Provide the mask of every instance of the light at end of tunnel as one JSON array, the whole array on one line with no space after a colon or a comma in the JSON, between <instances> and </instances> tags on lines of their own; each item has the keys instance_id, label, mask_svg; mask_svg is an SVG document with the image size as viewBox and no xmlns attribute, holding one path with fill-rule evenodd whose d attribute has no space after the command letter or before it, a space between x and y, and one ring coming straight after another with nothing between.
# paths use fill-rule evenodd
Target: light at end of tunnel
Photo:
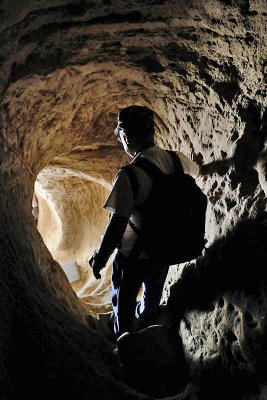
<instances>
[{"instance_id":1,"label":"light at end of tunnel","mask_svg":"<svg viewBox=\"0 0 267 400\"><path fill-rule=\"evenodd\" d=\"M74 259L72 259L65 262L61 262L60 264L68 279L70 283L72 283L79 280L80 278L80 274L76 263Z\"/></svg>"}]
</instances>

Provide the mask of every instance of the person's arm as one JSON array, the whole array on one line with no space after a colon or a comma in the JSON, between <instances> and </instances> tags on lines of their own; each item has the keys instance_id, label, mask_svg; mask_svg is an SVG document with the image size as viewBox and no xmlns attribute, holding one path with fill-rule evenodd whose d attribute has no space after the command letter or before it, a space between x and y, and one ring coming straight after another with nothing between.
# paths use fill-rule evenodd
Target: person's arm
<instances>
[{"instance_id":1,"label":"person's arm","mask_svg":"<svg viewBox=\"0 0 267 400\"><path fill-rule=\"evenodd\" d=\"M102 241L98 250L94 252L93 256L90 258L89 263L92 266L94 274L97 279L101 279L100 270L104 268L109 258L120 242L126 229L128 221L131 215L133 207L133 195L131 185L127 173L123 170L119 170L115 178L115 181L112 190L107 199L103 207L107 210L111 211L112 215L107 226L105 231L102 235Z\"/></svg>"},{"instance_id":2,"label":"person's arm","mask_svg":"<svg viewBox=\"0 0 267 400\"><path fill-rule=\"evenodd\" d=\"M89 260L89 263L93 269L94 277L95 275L96 279L101 279L100 271L105 267L108 260L111 255L120 242L126 229L128 221L128 217L121 216L114 213L111 218L107 226L105 231L102 235L102 239L100 247L98 249Z\"/></svg>"},{"instance_id":3,"label":"person's arm","mask_svg":"<svg viewBox=\"0 0 267 400\"><path fill-rule=\"evenodd\" d=\"M197 165L199 170L198 171L197 175L195 176L195 180L196 179L207 174L207 170L205 165L201 164L198 160L194 151L191 152L191 157L190 157L193 162Z\"/></svg>"},{"instance_id":4,"label":"person's arm","mask_svg":"<svg viewBox=\"0 0 267 400\"><path fill-rule=\"evenodd\" d=\"M202 166L199 164L198 163L199 171L197 175L196 174L196 179L204 175Z\"/></svg>"}]
</instances>

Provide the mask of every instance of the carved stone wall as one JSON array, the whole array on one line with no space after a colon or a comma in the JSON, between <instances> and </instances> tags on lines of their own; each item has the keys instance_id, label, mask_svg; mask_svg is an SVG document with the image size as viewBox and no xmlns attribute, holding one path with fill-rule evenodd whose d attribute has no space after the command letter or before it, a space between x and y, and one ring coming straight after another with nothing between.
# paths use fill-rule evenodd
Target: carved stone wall
<instances>
[{"instance_id":1,"label":"carved stone wall","mask_svg":"<svg viewBox=\"0 0 267 400\"><path fill-rule=\"evenodd\" d=\"M62 396L80 398L145 398L141 387L130 389L113 346L101 330L96 315L110 310L110 265L106 270L100 283L95 281L86 260L99 242L108 217L102 206L118 167L129 161L113 135L119 109L132 104L146 105L155 111L156 141L162 148L181 151L189 157L193 150L207 174L197 182L209 198L206 229L207 249L197 261L170 268L163 295L163 319L172 332L171 337L181 338L190 375L187 388L175 398L208 398L263 399L265 395L267 354L266 343L266 199L267 187L266 148L266 92L264 88L266 5L262 0L154 1L127 0L81 1L53 0L11 2L4 0L0 6L1 116L0 156L1 160L1 295L1 390L4 398L15 398L20 392L36 398L32 382L36 381L48 396L61 386ZM70 284L60 265L74 259L81 279ZM32 198L34 191L38 197L40 211L37 229L32 216ZM148 394L157 398L154 388Z\"/></svg>"}]
</instances>

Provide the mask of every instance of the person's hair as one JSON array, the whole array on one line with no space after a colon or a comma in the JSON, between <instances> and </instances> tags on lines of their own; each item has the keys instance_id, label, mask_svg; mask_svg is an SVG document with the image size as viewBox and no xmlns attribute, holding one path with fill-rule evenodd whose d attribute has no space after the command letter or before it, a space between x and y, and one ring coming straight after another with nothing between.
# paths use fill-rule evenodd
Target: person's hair
<instances>
[{"instance_id":1,"label":"person's hair","mask_svg":"<svg viewBox=\"0 0 267 400\"><path fill-rule=\"evenodd\" d=\"M125 134L130 138L137 139L141 140L149 138L154 136L154 112L147 107L143 106L132 105L121 110L118 116L118 125L115 130L115 134L118 134L120 128L124 130Z\"/></svg>"}]
</instances>

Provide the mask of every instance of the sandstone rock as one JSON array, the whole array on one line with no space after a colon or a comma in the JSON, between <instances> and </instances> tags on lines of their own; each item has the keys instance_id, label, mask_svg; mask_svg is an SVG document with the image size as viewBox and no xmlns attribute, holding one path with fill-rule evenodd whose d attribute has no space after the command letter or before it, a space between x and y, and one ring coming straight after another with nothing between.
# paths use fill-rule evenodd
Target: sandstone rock
<instances>
[{"instance_id":1,"label":"sandstone rock","mask_svg":"<svg viewBox=\"0 0 267 400\"><path fill-rule=\"evenodd\" d=\"M266 4L263 0L239 1L214 0L185 2L170 0L163 1L115 0L73 2L66 0L41 1L24 0L17 2L5 0L0 4L0 94L1 98L0 173L1 331L1 397L7 399L23 396L37 398L31 383L36 381L48 398L60 387L62 397L117 399L143 399L144 395L126 385L112 344L101 335L96 315L110 312L110 266L99 283L95 281L87 263L91 251L97 246L108 216L101 206L118 168L128 161L113 135L118 110L131 104L147 105L155 111L156 141L162 148L178 150L189 156L193 150L207 175L197 181L209 198L206 229L207 250L197 262L171 267L162 298L166 313L161 318L171 332L180 332L191 382L176 399L224 398L263 400L266 390L266 235L266 94L264 89L265 33ZM82 279L70 285L59 263L74 259ZM41 206L37 230L33 219L31 206L34 190ZM173 340L159 349L166 352L163 361L173 360L169 346L175 346ZM134 334L141 343L150 337L148 330L144 335ZM233 393L223 384L224 379L234 385ZM148 345L161 346L155 337ZM149 389L156 395L156 386ZM211 389L211 381L218 386Z\"/></svg>"}]
</instances>

